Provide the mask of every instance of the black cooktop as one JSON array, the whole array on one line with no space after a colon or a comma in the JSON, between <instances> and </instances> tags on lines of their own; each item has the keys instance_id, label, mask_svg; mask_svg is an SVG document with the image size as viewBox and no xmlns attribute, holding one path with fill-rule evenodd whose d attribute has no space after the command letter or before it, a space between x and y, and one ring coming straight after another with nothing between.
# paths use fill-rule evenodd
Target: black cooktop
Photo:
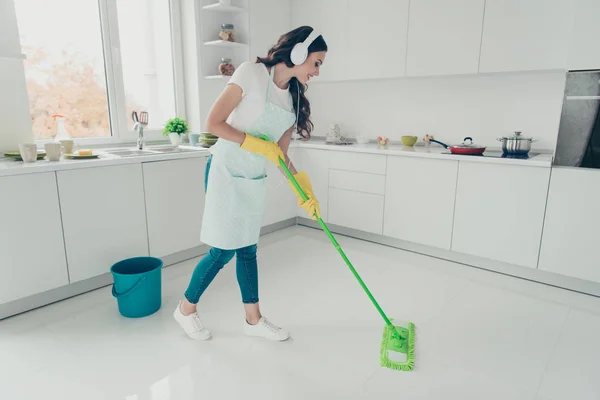
<instances>
[{"instance_id":1,"label":"black cooktop","mask_svg":"<svg viewBox=\"0 0 600 400\"><path fill-rule=\"evenodd\" d=\"M530 159L540 154L541 153L534 153L530 152L526 154L506 154L501 151L486 151L480 155L468 155L454 154L449 151L448 152L444 152L441 154L458 155L469 157L479 157L498 158L521 159Z\"/></svg>"}]
</instances>

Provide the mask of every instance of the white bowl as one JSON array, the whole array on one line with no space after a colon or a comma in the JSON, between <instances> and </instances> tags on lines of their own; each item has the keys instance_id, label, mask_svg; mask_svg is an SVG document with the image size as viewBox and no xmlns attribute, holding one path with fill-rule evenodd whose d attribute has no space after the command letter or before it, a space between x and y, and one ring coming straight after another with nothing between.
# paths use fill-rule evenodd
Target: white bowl
<instances>
[{"instance_id":1,"label":"white bowl","mask_svg":"<svg viewBox=\"0 0 600 400\"><path fill-rule=\"evenodd\" d=\"M357 136L356 139L357 143L360 144L365 144L369 143L369 138L366 136Z\"/></svg>"}]
</instances>

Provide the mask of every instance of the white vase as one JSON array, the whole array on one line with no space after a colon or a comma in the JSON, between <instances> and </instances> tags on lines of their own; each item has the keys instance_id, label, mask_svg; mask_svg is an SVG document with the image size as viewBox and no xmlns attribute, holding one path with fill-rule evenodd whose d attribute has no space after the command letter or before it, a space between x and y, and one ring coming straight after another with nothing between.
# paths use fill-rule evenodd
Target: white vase
<instances>
[{"instance_id":1,"label":"white vase","mask_svg":"<svg viewBox=\"0 0 600 400\"><path fill-rule=\"evenodd\" d=\"M172 145L177 146L181 144L181 137L178 133L172 132L169 135L170 140Z\"/></svg>"}]
</instances>

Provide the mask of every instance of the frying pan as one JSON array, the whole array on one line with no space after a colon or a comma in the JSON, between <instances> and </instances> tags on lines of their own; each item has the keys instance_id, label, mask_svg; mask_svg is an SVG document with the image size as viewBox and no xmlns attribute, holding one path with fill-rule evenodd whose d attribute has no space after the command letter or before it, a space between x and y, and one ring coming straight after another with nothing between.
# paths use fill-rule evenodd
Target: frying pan
<instances>
[{"instance_id":1,"label":"frying pan","mask_svg":"<svg viewBox=\"0 0 600 400\"><path fill-rule=\"evenodd\" d=\"M473 141L471 137L465 137L462 144L452 145L450 146L442 142L432 139L428 141L437 143L450 150L452 154L471 155L482 155L487 147L484 147L473 144Z\"/></svg>"}]
</instances>

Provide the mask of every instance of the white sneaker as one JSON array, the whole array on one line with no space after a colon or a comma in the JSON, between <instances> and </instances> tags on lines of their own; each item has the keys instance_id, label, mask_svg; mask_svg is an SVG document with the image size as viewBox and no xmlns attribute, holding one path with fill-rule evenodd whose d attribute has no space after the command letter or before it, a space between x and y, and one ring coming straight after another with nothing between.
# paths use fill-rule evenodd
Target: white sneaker
<instances>
[{"instance_id":1,"label":"white sneaker","mask_svg":"<svg viewBox=\"0 0 600 400\"><path fill-rule=\"evenodd\" d=\"M196 340L207 340L211 337L211 333L205 328L196 312L186 316L182 314L180 309L181 301L176 308L173 315L175 319L186 333L189 338Z\"/></svg>"},{"instance_id":2,"label":"white sneaker","mask_svg":"<svg viewBox=\"0 0 600 400\"><path fill-rule=\"evenodd\" d=\"M277 326L269 321L264 317L262 317L256 325L252 325L245 321L244 324L244 333L249 336L253 336L260 337L275 341L283 341L289 339L289 333L280 327Z\"/></svg>"}]
</instances>

